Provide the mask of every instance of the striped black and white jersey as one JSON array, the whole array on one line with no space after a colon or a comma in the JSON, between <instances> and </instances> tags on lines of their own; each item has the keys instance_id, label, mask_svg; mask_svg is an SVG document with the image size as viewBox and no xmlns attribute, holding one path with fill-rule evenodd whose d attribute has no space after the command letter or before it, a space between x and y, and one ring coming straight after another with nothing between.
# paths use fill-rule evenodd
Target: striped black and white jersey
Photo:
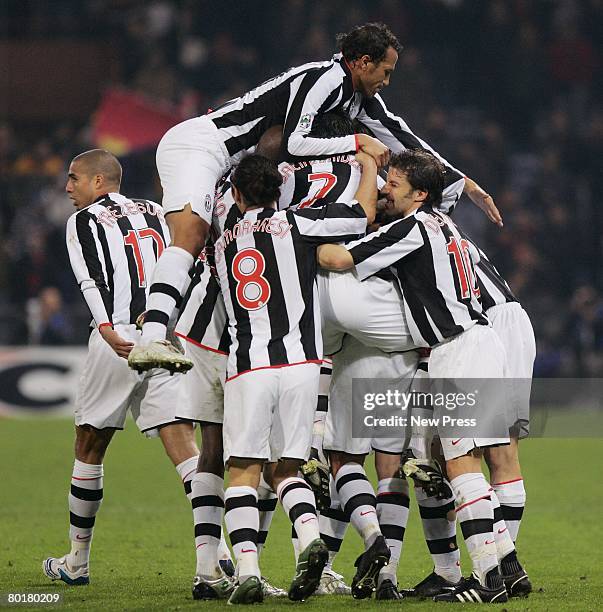
<instances>
[{"instance_id":1,"label":"striped black and white jersey","mask_svg":"<svg viewBox=\"0 0 603 612\"><path fill-rule=\"evenodd\" d=\"M479 262L474 262L480 294L480 301L484 311L488 311L492 306L519 301L516 297L503 277L490 260L486 254L462 229L457 226L457 228L462 237L475 246L479 256Z\"/></svg>"},{"instance_id":2,"label":"striped black and white jersey","mask_svg":"<svg viewBox=\"0 0 603 612\"><path fill-rule=\"evenodd\" d=\"M366 215L358 203L351 206L335 203L325 207L283 211L261 208L251 210L242 215L236 205L231 208L224 223L224 232L216 241L215 258L229 321L229 328L232 342L227 367L228 379L256 369L314 362L319 363L322 359L321 322L317 296L316 273L316 248L321 243L342 241L363 233L366 227Z\"/></svg>"},{"instance_id":3,"label":"striped black and white jersey","mask_svg":"<svg viewBox=\"0 0 603 612\"><path fill-rule=\"evenodd\" d=\"M513 302L518 302L518 300L503 277L489 259L482 249L478 247L474 240L467 235L462 229L456 226L462 237L474 245L479 255L479 260L476 264L474 261L478 284L480 292L480 301L485 312L493 306ZM456 202L443 202L437 206L437 210L450 216L456 208Z\"/></svg>"},{"instance_id":4,"label":"striped black and white jersey","mask_svg":"<svg viewBox=\"0 0 603 612\"><path fill-rule=\"evenodd\" d=\"M157 260L170 239L162 208L158 204L145 200L129 199L118 193L110 193L100 197L91 205L73 214L67 221L66 236L68 253L73 271L93 318L93 324L98 326L104 323L123 324L132 324L145 309L152 273Z\"/></svg>"},{"instance_id":5,"label":"striped black and white jersey","mask_svg":"<svg viewBox=\"0 0 603 612\"><path fill-rule=\"evenodd\" d=\"M179 319L175 331L176 335L193 344L207 350L227 355L230 344L230 337L228 331L228 321L220 286L215 274L207 260L205 248L196 263L191 284L184 299Z\"/></svg>"},{"instance_id":6,"label":"striped black and white jersey","mask_svg":"<svg viewBox=\"0 0 603 612\"><path fill-rule=\"evenodd\" d=\"M464 176L412 132L406 122L389 112L378 94L369 99L354 89L351 73L340 52L329 61L308 63L288 70L267 81L240 97L230 100L218 108L209 112L207 116L218 129L218 135L232 159L236 158L257 144L262 134L273 125L283 125L283 151L288 162L304 158L308 159L356 152L357 146L355 135L333 138L317 138L310 135L315 115L330 112L346 113L352 119L356 117L370 128L377 138L395 152L407 149L426 149L437 155L447 167L445 199L457 199L464 186Z\"/></svg>"},{"instance_id":7,"label":"striped black and white jersey","mask_svg":"<svg viewBox=\"0 0 603 612\"><path fill-rule=\"evenodd\" d=\"M475 269L480 292L480 299L484 311L488 311L492 306L519 301L515 296L507 283L483 251L479 248L480 260Z\"/></svg>"},{"instance_id":8,"label":"striped black and white jersey","mask_svg":"<svg viewBox=\"0 0 603 612\"><path fill-rule=\"evenodd\" d=\"M479 289L476 278L472 255L476 248L461 235L449 217L427 206L423 206L407 217L383 226L377 231L346 246L352 255L358 276L362 280L385 268L391 268L399 283L403 294L404 308L411 335L417 346L434 346L468 329L475 324L489 325L479 300Z\"/></svg>"},{"instance_id":9,"label":"striped black and white jersey","mask_svg":"<svg viewBox=\"0 0 603 612\"><path fill-rule=\"evenodd\" d=\"M279 170L283 178L277 209L317 207L333 202L340 202L344 203L353 201L360 182L362 171L360 164L356 161L354 155L341 155L318 160L302 161L292 164L286 162L279 165Z\"/></svg>"}]
</instances>

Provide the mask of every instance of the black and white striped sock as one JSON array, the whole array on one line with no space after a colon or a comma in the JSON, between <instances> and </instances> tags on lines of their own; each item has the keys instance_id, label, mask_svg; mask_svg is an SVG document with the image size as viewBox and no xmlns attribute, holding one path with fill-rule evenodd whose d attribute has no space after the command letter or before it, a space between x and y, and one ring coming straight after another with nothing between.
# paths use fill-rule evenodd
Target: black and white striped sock
<instances>
[{"instance_id":1,"label":"black and white striped sock","mask_svg":"<svg viewBox=\"0 0 603 612\"><path fill-rule=\"evenodd\" d=\"M146 305L146 309L142 333L142 341L146 344L152 341L165 339L168 323L171 317L180 306L183 297L190 283L189 271L194 262L193 256L184 249L174 246L168 246L159 258L153 272L152 282L150 287Z\"/></svg>"},{"instance_id":2,"label":"black and white striped sock","mask_svg":"<svg viewBox=\"0 0 603 612\"><path fill-rule=\"evenodd\" d=\"M258 536L258 554L260 554L265 544L276 507L278 502L277 496L262 476L258 490L259 531Z\"/></svg>"},{"instance_id":3,"label":"black and white striped sock","mask_svg":"<svg viewBox=\"0 0 603 612\"><path fill-rule=\"evenodd\" d=\"M319 524L320 536L326 544L329 551L329 559L326 567L331 568L335 558L341 547L346 532L349 525L349 518L341 507L339 501L332 502L331 507L319 513Z\"/></svg>"},{"instance_id":4,"label":"black and white striped sock","mask_svg":"<svg viewBox=\"0 0 603 612\"><path fill-rule=\"evenodd\" d=\"M72 569L89 564L89 555L95 520L103 498L103 464L88 464L75 459L73 468L70 491L68 497L70 516L70 530L71 550L67 559L68 564Z\"/></svg>"},{"instance_id":5,"label":"black and white striped sock","mask_svg":"<svg viewBox=\"0 0 603 612\"><path fill-rule=\"evenodd\" d=\"M482 585L486 585L486 576L491 569L498 568L497 550L493 530L493 508L490 499L490 487L481 471L476 473L466 473L452 479L451 483L455 496L456 513L473 567L473 571Z\"/></svg>"},{"instance_id":6,"label":"black and white striped sock","mask_svg":"<svg viewBox=\"0 0 603 612\"><path fill-rule=\"evenodd\" d=\"M225 522L236 559L239 581L244 582L248 577L255 576L260 578L261 574L259 569L257 545L259 526L259 516L257 498L257 492L254 488L247 486L235 486L226 488L225 497Z\"/></svg>"},{"instance_id":7,"label":"black and white striped sock","mask_svg":"<svg viewBox=\"0 0 603 612\"><path fill-rule=\"evenodd\" d=\"M461 579L460 552L457 544L456 533L456 518L454 496L440 500L435 497L428 497L421 487L415 487L415 495L419 508L425 540L434 564L434 572L450 582L455 583Z\"/></svg>"},{"instance_id":8,"label":"black and white striped sock","mask_svg":"<svg viewBox=\"0 0 603 612\"><path fill-rule=\"evenodd\" d=\"M302 478L296 477L292 477L284 480L277 486L277 495L285 511L289 517L295 529L299 542L299 549L301 553L312 541L320 537L318 523L314 494L309 486Z\"/></svg>"},{"instance_id":9,"label":"black and white striped sock","mask_svg":"<svg viewBox=\"0 0 603 612\"><path fill-rule=\"evenodd\" d=\"M359 464L350 462L340 468L335 479L336 488L345 513L350 517L350 521L364 540L365 547L367 550L381 533L376 511L376 498L374 490L367 477L363 467Z\"/></svg>"},{"instance_id":10,"label":"black and white striped sock","mask_svg":"<svg viewBox=\"0 0 603 612\"><path fill-rule=\"evenodd\" d=\"M493 531L496 543L498 560L499 562L510 553L515 551L515 547L507 526L505 523L499 501L494 490L490 486L490 496L493 509L493 514L494 520Z\"/></svg>"},{"instance_id":11,"label":"black and white striped sock","mask_svg":"<svg viewBox=\"0 0 603 612\"><path fill-rule=\"evenodd\" d=\"M221 573L219 565L219 556L218 552L222 533L222 522L224 511L224 479L210 472L195 473L192 479L192 504L195 524L194 528L196 553L196 574L210 578L217 578Z\"/></svg>"},{"instance_id":12,"label":"black and white striped sock","mask_svg":"<svg viewBox=\"0 0 603 612\"><path fill-rule=\"evenodd\" d=\"M409 489L408 482L401 478L385 478L378 481L377 501L376 510L381 531L391 552L389 563L380 570L379 583L388 578L393 584L397 584L397 571L402 549L404 537L409 515Z\"/></svg>"},{"instance_id":13,"label":"black and white striped sock","mask_svg":"<svg viewBox=\"0 0 603 612\"><path fill-rule=\"evenodd\" d=\"M515 542L517 538L526 502L526 494L523 477L505 482L493 483L492 487L496 494L500 503L502 514L512 539Z\"/></svg>"}]
</instances>

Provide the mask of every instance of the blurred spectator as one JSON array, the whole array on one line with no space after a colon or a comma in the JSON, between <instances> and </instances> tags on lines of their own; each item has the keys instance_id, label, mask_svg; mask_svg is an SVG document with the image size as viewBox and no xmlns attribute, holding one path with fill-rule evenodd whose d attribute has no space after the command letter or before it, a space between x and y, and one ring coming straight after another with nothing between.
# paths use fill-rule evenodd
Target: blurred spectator
<instances>
[{"instance_id":1,"label":"blurred spectator","mask_svg":"<svg viewBox=\"0 0 603 612\"><path fill-rule=\"evenodd\" d=\"M28 305L28 321L30 341L35 344L46 345L69 345L72 341L72 329L70 320L65 311L62 296L57 287L46 287L41 290L37 299L31 301Z\"/></svg>"},{"instance_id":2,"label":"blurred spectator","mask_svg":"<svg viewBox=\"0 0 603 612\"><path fill-rule=\"evenodd\" d=\"M334 35L370 19L388 22L405 47L384 98L410 125L454 165L483 184L493 195L504 216L504 230L493 227L464 197L456 213L460 220L484 247L533 317L538 347L535 373L545 376L596 376L603 370L603 211L598 200L603 192L603 120L602 99L603 3L599 0L565 0L561 2L430 0L402 3L392 0L291 0L269 3L254 0L216 3L205 0L57 0L51 3L23 0L2 7L4 37L96 39L119 48L123 87L172 104L186 117L198 115L299 62L327 60L335 50ZM26 303L37 317L29 342L85 342L88 314L70 275L64 245L64 220L73 210L63 192L67 163L76 154L92 146L89 127L62 117L53 122L25 124L3 119L0 123L0 342L26 342ZM154 164L154 149L149 147L121 159L133 183L127 191L158 201L162 199Z\"/></svg>"}]
</instances>

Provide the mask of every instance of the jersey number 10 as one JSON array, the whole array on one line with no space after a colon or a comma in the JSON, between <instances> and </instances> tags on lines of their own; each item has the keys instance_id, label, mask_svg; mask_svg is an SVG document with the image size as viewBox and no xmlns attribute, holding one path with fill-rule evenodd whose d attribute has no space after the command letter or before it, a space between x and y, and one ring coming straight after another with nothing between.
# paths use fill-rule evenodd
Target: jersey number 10
<instances>
[{"instance_id":1,"label":"jersey number 10","mask_svg":"<svg viewBox=\"0 0 603 612\"><path fill-rule=\"evenodd\" d=\"M469 250L469 245L466 239L458 240L452 235L447 245L447 252L453 256L454 266L459 282L461 299L469 299L472 292L477 299L481 296Z\"/></svg>"}]
</instances>

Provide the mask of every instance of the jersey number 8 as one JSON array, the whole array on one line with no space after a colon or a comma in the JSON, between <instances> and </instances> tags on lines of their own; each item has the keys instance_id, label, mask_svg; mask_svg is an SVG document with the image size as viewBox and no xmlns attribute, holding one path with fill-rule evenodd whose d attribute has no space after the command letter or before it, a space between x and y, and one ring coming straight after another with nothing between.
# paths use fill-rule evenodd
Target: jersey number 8
<instances>
[{"instance_id":1,"label":"jersey number 8","mask_svg":"<svg viewBox=\"0 0 603 612\"><path fill-rule=\"evenodd\" d=\"M237 301L242 308L249 311L257 310L265 306L270 298L271 292L270 284L264 276L262 276L265 270L265 260L262 254L258 250L251 248L247 248L237 253L232 262L232 274L237 282L236 289L236 295Z\"/></svg>"}]
</instances>

